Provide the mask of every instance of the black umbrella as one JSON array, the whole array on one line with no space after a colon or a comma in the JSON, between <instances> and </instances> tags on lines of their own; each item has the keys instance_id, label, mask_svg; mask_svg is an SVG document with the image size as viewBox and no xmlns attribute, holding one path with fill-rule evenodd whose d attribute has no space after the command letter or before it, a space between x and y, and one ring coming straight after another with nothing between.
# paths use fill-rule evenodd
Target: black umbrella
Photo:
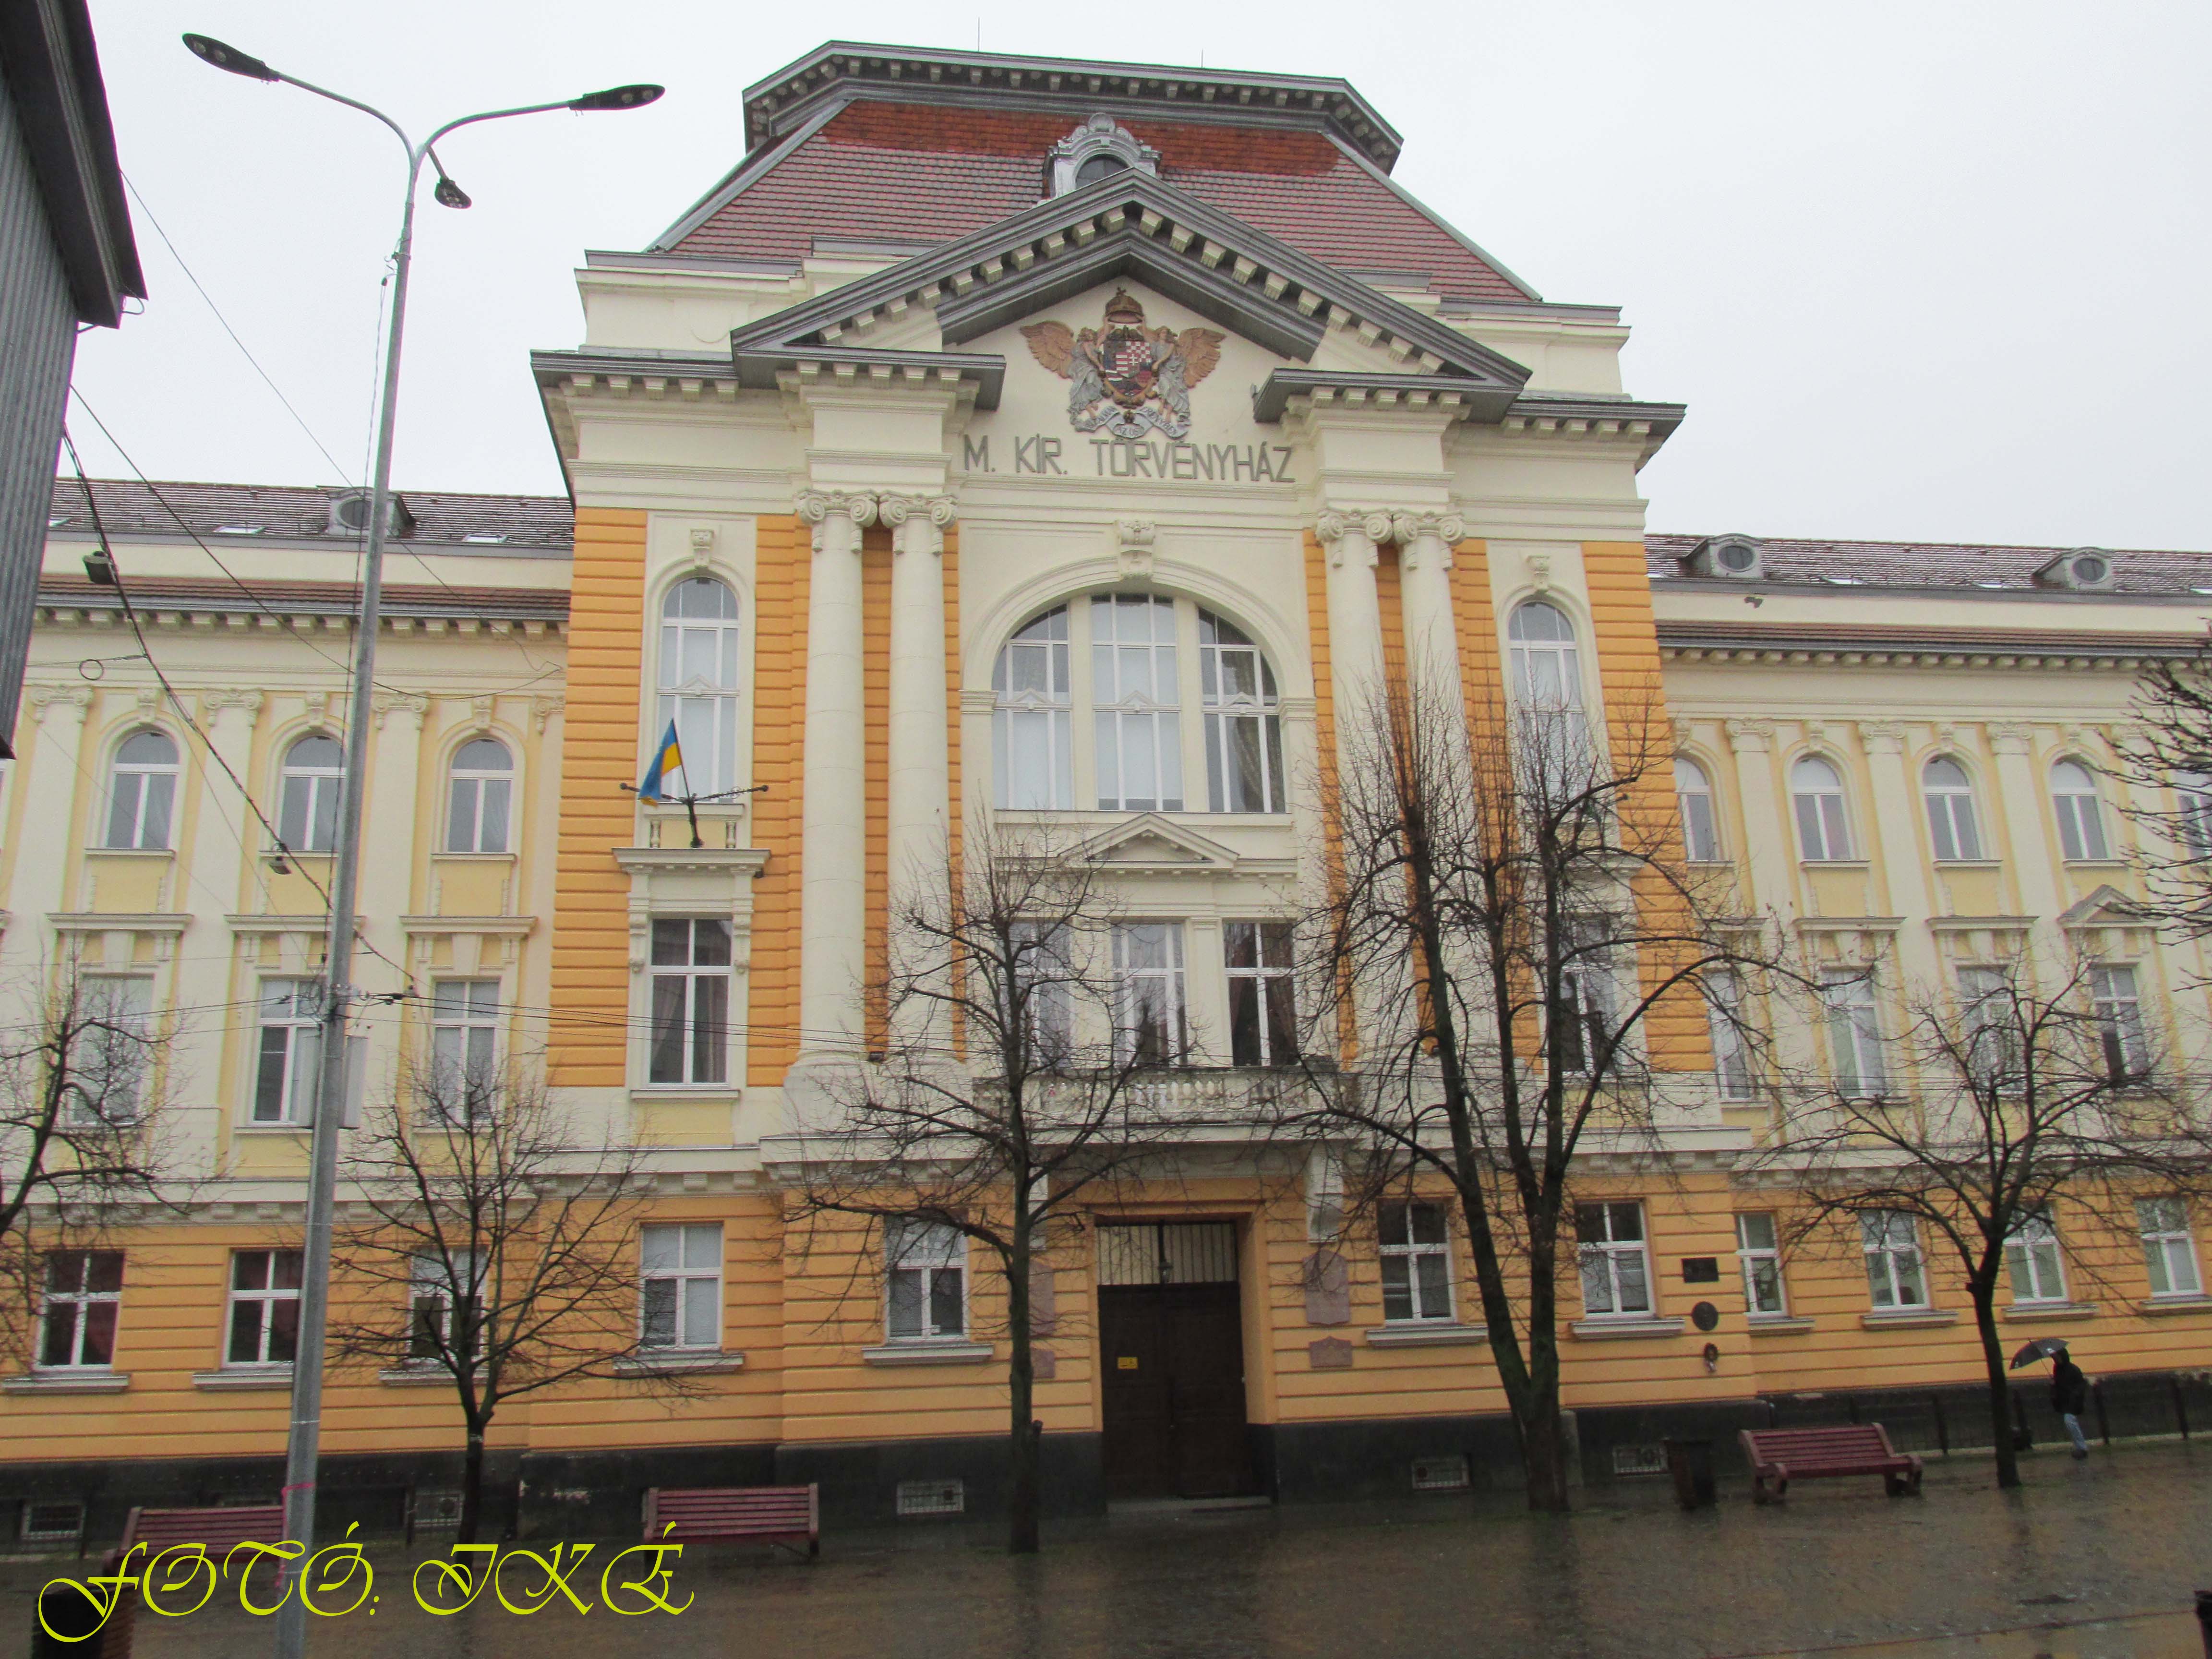
<instances>
[{"instance_id":1,"label":"black umbrella","mask_svg":"<svg viewBox=\"0 0 2212 1659\"><path fill-rule=\"evenodd\" d=\"M2067 1343L2057 1338L2039 1338L2027 1343L2016 1352L2012 1360L2010 1369L2017 1369L2067 1352Z\"/></svg>"}]
</instances>

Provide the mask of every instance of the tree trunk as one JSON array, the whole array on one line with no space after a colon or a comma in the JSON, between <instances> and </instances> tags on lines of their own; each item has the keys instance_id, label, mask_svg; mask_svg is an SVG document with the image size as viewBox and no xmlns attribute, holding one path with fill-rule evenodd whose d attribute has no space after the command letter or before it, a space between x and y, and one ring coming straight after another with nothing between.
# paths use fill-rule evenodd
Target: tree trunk
<instances>
[{"instance_id":1,"label":"tree trunk","mask_svg":"<svg viewBox=\"0 0 2212 1659\"><path fill-rule=\"evenodd\" d=\"M1528 1507L1538 1512L1566 1512L1571 1508L1568 1451L1559 1395L1556 1331L1532 1327L1529 1335L1529 1379L1526 1399L1517 1416Z\"/></svg>"},{"instance_id":2,"label":"tree trunk","mask_svg":"<svg viewBox=\"0 0 2212 1659\"><path fill-rule=\"evenodd\" d=\"M2006 1362L1994 1316L1994 1286L1969 1283L1984 1357L1996 1467L1996 1483L2001 1489L2021 1486L2018 1456L2014 1440L2014 1425Z\"/></svg>"},{"instance_id":3,"label":"tree trunk","mask_svg":"<svg viewBox=\"0 0 2212 1659\"><path fill-rule=\"evenodd\" d=\"M467 1426L461 1509L456 1542L465 1544L477 1543L480 1523L484 1467L485 1435L483 1425L471 1419Z\"/></svg>"},{"instance_id":4,"label":"tree trunk","mask_svg":"<svg viewBox=\"0 0 2212 1659\"><path fill-rule=\"evenodd\" d=\"M1026 1220L1017 1218L1007 1267L1011 1334L1010 1410L1009 1553L1018 1554L1038 1553L1040 1547L1040 1445L1034 1418L1034 1367L1031 1334L1030 1274L1033 1238Z\"/></svg>"}]
</instances>

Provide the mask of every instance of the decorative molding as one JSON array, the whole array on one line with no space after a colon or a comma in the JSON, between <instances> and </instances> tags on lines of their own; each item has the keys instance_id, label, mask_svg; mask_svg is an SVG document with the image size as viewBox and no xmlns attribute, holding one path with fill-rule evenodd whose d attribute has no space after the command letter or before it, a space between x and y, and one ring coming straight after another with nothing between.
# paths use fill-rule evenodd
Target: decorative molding
<instances>
[{"instance_id":1,"label":"decorative molding","mask_svg":"<svg viewBox=\"0 0 2212 1659\"><path fill-rule=\"evenodd\" d=\"M1434 1323L1392 1325L1367 1329L1363 1335L1367 1346L1383 1348L1458 1346L1471 1346L1487 1342L1486 1325L1468 1326L1455 1322L1438 1322Z\"/></svg>"},{"instance_id":2,"label":"decorative molding","mask_svg":"<svg viewBox=\"0 0 2212 1659\"><path fill-rule=\"evenodd\" d=\"M1757 1313L1747 1315L1747 1325L1753 1336L1800 1334L1808 1333L1815 1328L1816 1322L1812 1316Z\"/></svg>"},{"instance_id":3,"label":"decorative molding","mask_svg":"<svg viewBox=\"0 0 2212 1659\"><path fill-rule=\"evenodd\" d=\"M396 714L412 720L415 729L419 732L426 720L429 704L428 696L419 694L390 694L375 698L374 712L380 730L383 727L390 716Z\"/></svg>"},{"instance_id":4,"label":"decorative molding","mask_svg":"<svg viewBox=\"0 0 2212 1659\"><path fill-rule=\"evenodd\" d=\"M1117 562L1123 576L1135 580L1151 579L1157 528L1152 520L1133 516L1118 520L1115 527Z\"/></svg>"},{"instance_id":5,"label":"decorative molding","mask_svg":"<svg viewBox=\"0 0 2212 1659\"><path fill-rule=\"evenodd\" d=\"M617 1376L647 1378L663 1376L735 1373L745 1366L745 1353L737 1351L706 1350L702 1351L674 1351L622 1356L615 1360L612 1370Z\"/></svg>"},{"instance_id":6,"label":"decorative molding","mask_svg":"<svg viewBox=\"0 0 2212 1659\"><path fill-rule=\"evenodd\" d=\"M1597 1316L1571 1322L1571 1334L1579 1340L1622 1340L1661 1339L1682 1334L1686 1322L1682 1317Z\"/></svg>"},{"instance_id":7,"label":"decorative molding","mask_svg":"<svg viewBox=\"0 0 2212 1659\"><path fill-rule=\"evenodd\" d=\"M88 686L58 687L40 685L30 688L27 694L36 721L43 723L49 714L58 711L66 716L72 714L81 721L87 716L94 696Z\"/></svg>"},{"instance_id":8,"label":"decorative molding","mask_svg":"<svg viewBox=\"0 0 2212 1659\"><path fill-rule=\"evenodd\" d=\"M1863 720L1857 723L1862 744L1869 754L1894 755L1902 753L1907 730L1902 722L1894 720Z\"/></svg>"},{"instance_id":9,"label":"decorative molding","mask_svg":"<svg viewBox=\"0 0 2212 1659\"><path fill-rule=\"evenodd\" d=\"M212 1391L276 1390L289 1393L293 1384L293 1365L288 1362L280 1364L237 1366L194 1373L191 1379L194 1389Z\"/></svg>"},{"instance_id":10,"label":"decorative molding","mask_svg":"<svg viewBox=\"0 0 2212 1659\"><path fill-rule=\"evenodd\" d=\"M692 562L696 567L705 568L712 562L717 548L718 532L714 526L695 526L689 532L689 542Z\"/></svg>"},{"instance_id":11,"label":"decorative molding","mask_svg":"<svg viewBox=\"0 0 2212 1659\"><path fill-rule=\"evenodd\" d=\"M1747 719L1725 721L1724 728L1732 751L1738 753L1763 753L1771 751L1777 723L1770 718Z\"/></svg>"},{"instance_id":12,"label":"decorative molding","mask_svg":"<svg viewBox=\"0 0 2212 1659\"><path fill-rule=\"evenodd\" d=\"M2069 1302L2039 1305L2014 1303L1997 1313L1998 1322L2007 1324L2075 1321L2095 1316L2100 1310L2094 1304Z\"/></svg>"},{"instance_id":13,"label":"decorative molding","mask_svg":"<svg viewBox=\"0 0 2212 1659\"><path fill-rule=\"evenodd\" d=\"M565 711L565 696L555 695L537 695L531 699L532 724L535 730L542 734L553 716Z\"/></svg>"},{"instance_id":14,"label":"decorative molding","mask_svg":"<svg viewBox=\"0 0 2212 1659\"><path fill-rule=\"evenodd\" d=\"M1330 565L1341 568L1348 556L1353 556L1368 569L1375 568L1378 562L1378 550L1374 538L1368 535L1361 515L1334 507L1323 508L1316 520L1316 536L1324 544Z\"/></svg>"},{"instance_id":15,"label":"decorative molding","mask_svg":"<svg viewBox=\"0 0 2212 1659\"><path fill-rule=\"evenodd\" d=\"M862 1348L860 1356L866 1364L890 1367L977 1364L989 1363L995 1355L991 1343L937 1340L926 1342L891 1343Z\"/></svg>"},{"instance_id":16,"label":"decorative molding","mask_svg":"<svg viewBox=\"0 0 2212 1659\"><path fill-rule=\"evenodd\" d=\"M21 1395L99 1395L120 1394L131 1388L131 1374L88 1366L33 1371L0 1380L0 1393Z\"/></svg>"},{"instance_id":17,"label":"decorative molding","mask_svg":"<svg viewBox=\"0 0 2212 1659\"><path fill-rule=\"evenodd\" d=\"M2001 757L2026 756L2031 753L2034 727L2029 725L2017 722L1989 722L1984 727L1995 753Z\"/></svg>"},{"instance_id":18,"label":"decorative molding","mask_svg":"<svg viewBox=\"0 0 2212 1659\"><path fill-rule=\"evenodd\" d=\"M857 528L865 528L877 521L879 498L872 492L824 491L810 489L800 492L795 499L796 512L802 520L819 530L831 518L844 517ZM857 556L860 546L856 539L853 550ZM820 551L820 540L817 534L816 550Z\"/></svg>"},{"instance_id":19,"label":"decorative molding","mask_svg":"<svg viewBox=\"0 0 2212 1659\"><path fill-rule=\"evenodd\" d=\"M1874 1310L1863 1312L1858 1318L1863 1328L1871 1329L1893 1328L1923 1328L1951 1326L1958 1322L1959 1314L1953 1310L1923 1308L1917 1309Z\"/></svg>"},{"instance_id":20,"label":"decorative molding","mask_svg":"<svg viewBox=\"0 0 2212 1659\"><path fill-rule=\"evenodd\" d=\"M1111 114L1097 111L1048 149L1048 155L1050 168L1049 195L1058 198L1078 189L1077 179L1085 162L1103 155L1122 161L1124 169L1158 176L1158 152L1118 124Z\"/></svg>"}]
</instances>

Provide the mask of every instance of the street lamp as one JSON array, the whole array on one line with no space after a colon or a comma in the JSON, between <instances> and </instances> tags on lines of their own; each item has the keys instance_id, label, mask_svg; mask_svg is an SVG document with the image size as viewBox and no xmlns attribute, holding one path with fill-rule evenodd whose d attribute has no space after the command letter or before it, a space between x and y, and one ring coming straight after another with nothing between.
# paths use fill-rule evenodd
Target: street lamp
<instances>
[{"instance_id":1,"label":"street lamp","mask_svg":"<svg viewBox=\"0 0 2212 1659\"><path fill-rule=\"evenodd\" d=\"M264 61L204 35L185 33L183 43L210 66L247 78L294 86L375 118L398 137L408 156L408 172L380 395L377 441L332 884L316 1111L313 1128L303 1268L283 1501L286 1538L313 1548L336 1170L347 1078L346 1036L361 856L362 803L381 587L381 560L390 512L390 474L416 188L426 158L436 173L435 200L450 208L466 209L471 201L434 157L434 143L461 127L491 120L562 109L586 112L630 110L659 100L665 88L649 83L619 86L566 100L471 114L444 124L417 145L392 118L369 105L273 69ZM297 1588L282 1604L277 1621L278 1659L300 1659L305 1651L306 1608Z\"/></svg>"}]
</instances>

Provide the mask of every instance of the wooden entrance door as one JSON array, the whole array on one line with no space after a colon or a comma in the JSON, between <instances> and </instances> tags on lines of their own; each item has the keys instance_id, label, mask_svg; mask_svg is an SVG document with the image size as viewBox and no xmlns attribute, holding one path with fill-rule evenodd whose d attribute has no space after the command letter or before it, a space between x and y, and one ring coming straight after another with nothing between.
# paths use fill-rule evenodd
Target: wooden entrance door
<instances>
[{"instance_id":1,"label":"wooden entrance door","mask_svg":"<svg viewBox=\"0 0 2212 1659\"><path fill-rule=\"evenodd\" d=\"M1103 1389L1103 1449L1109 1498L1200 1497L1241 1495L1252 1489L1254 1475L1247 1431L1240 1308L1231 1245L1225 1282L1102 1285L1099 1292Z\"/></svg>"}]
</instances>

